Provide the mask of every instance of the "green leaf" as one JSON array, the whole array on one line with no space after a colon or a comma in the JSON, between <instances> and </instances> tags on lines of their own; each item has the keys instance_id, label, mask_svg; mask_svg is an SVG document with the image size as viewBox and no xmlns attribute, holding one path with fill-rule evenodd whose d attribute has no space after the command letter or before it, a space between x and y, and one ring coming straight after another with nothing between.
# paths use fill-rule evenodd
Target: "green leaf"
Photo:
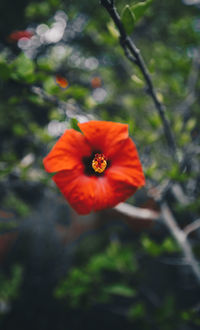
<instances>
[{"instance_id":1,"label":"green leaf","mask_svg":"<svg viewBox=\"0 0 200 330\"><path fill-rule=\"evenodd\" d=\"M0 78L3 80L8 80L10 76L11 71L7 63L3 62L0 62Z\"/></svg>"},{"instance_id":2,"label":"green leaf","mask_svg":"<svg viewBox=\"0 0 200 330\"><path fill-rule=\"evenodd\" d=\"M126 5L123 10L122 13L121 20L125 29L126 32L129 36L133 31L135 23L135 16L133 12L133 10L132 12L129 5Z\"/></svg>"},{"instance_id":3,"label":"green leaf","mask_svg":"<svg viewBox=\"0 0 200 330\"><path fill-rule=\"evenodd\" d=\"M112 22L114 21L109 21L109 24L108 22L107 27L109 31L113 38L117 39L118 37L119 39L119 32L115 26L116 25Z\"/></svg>"},{"instance_id":4,"label":"green leaf","mask_svg":"<svg viewBox=\"0 0 200 330\"><path fill-rule=\"evenodd\" d=\"M142 319L144 316L146 312L145 313L145 308L144 304L141 302L138 303L134 305L130 307L132 308L129 309L128 316L130 319L135 320Z\"/></svg>"},{"instance_id":5,"label":"green leaf","mask_svg":"<svg viewBox=\"0 0 200 330\"><path fill-rule=\"evenodd\" d=\"M71 118L70 120L70 124L71 128L72 128L77 131L81 132L80 128L78 126L78 120L75 118Z\"/></svg>"},{"instance_id":6,"label":"green leaf","mask_svg":"<svg viewBox=\"0 0 200 330\"><path fill-rule=\"evenodd\" d=\"M11 66L12 72L12 78L20 81L24 81L28 83L33 83L35 79L34 73L35 67L35 66L34 62L25 55L22 53L13 61Z\"/></svg>"},{"instance_id":7,"label":"green leaf","mask_svg":"<svg viewBox=\"0 0 200 330\"><path fill-rule=\"evenodd\" d=\"M135 21L136 23L139 19L143 17L145 12L148 8L152 1L153 0L146 0L148 1L138 3L132 6L131 7L130 9L133 14L134 14L135 18Z\"/></svg>"},{"instance_id":8,"label":"green leaf","mask_svg":"<svg viewBox=\"0 0 200 330\"><path fill-rule=\"evenodd\" d=\"M111 285L105 288L106 292L110 294L122 296L127 297L131 297L135 296L136 292L135 290L131 288L126 285L124 285L120 283L118 284Z\"/></svg>"},{"instance_id":9,"label":"green leaf","mask_svg":"<svg viewBox=\"0 0 200 330\"><path fill-rule=\"evenodd\" d=\"M52 95L56 95L60 92L60 88L57 84L56 86L55 79L52 77L50 76L49 75L43 83L43 87L46 92Z\"/></svg>"},{"instance_id":10,"label":"green leaf","mask_svg":"<svg viewBox=\"0 0 200 330\"><path fill-rule=\"evenodd\" d=\"M4 301L11 301L17 297L19 297L18 296L20 292L20 288L22 281L23 270L21 266L19 265L14 265L12 269L12 272L9 278L5 276L3 275L5 274L0 273L0 300Z\"/></svg>"}]
</instances>

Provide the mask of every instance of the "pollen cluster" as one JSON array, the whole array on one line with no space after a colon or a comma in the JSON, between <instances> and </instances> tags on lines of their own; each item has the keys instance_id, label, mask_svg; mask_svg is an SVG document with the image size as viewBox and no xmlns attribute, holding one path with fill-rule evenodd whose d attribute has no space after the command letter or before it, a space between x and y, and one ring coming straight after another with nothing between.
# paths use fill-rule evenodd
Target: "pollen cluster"
<instances>
[{"instance_id":1,"label":"pollen cluster","mask_svg":"<svg viewBox=\"0 0 200 330\"><path fill-rule=\"evenodd\" d=\"M102 154L97 153L92 161L92 168L93 168L95 172L101 173L105 170L107 166L107 162L105 156Z\"/></svg>"}]
</instances>

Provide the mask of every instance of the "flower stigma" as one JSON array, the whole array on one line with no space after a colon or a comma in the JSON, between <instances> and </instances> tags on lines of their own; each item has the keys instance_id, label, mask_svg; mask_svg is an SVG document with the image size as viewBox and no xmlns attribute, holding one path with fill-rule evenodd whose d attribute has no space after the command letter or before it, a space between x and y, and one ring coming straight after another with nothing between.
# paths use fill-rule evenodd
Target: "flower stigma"
<instances>
[{"instance_id":1,"label":"flower stigma","mask_svg":"<svg viewBox=\"0 0 200 330\"><path fill-rule=\"evenodd\" d=\"M107 162L105 156L102 154L97 153L92 161L92 167L94 170L94 171L99 173L103 173L107 166Z\"/></svg>"}]
</instances>

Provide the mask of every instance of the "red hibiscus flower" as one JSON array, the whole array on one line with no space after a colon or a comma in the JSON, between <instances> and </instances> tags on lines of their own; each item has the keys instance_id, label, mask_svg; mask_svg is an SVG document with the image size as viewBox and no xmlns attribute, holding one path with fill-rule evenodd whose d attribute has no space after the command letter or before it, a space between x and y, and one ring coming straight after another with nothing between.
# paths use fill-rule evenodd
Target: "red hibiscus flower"
<instances>
[{"instance_id":1,"label":"red hibiscus flower","mask_svg":"<svg viewBox=\"0 0 200 330\"><path fill-rule=\"evenodd\" d=\"M47 172L56 172L53 179L65 197L73 208L80 214L87 214L92 211L96 211L112 207L126 199L136 192L137 188L144 185L145 181L141 165L135 145L132 140L128 137L128 125L119 123L100 121L91 121L78 125L82 133L70 128L62 135L48 155L44 159L44 166Z\"/></svg>"}]
</instances>

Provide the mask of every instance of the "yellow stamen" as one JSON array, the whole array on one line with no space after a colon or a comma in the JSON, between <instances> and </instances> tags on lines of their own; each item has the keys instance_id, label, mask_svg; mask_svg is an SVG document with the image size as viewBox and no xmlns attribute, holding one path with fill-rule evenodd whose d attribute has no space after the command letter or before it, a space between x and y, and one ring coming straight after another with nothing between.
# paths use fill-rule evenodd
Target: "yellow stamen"
<instances>
[{"instance_id":1,"label":"yellow stamen","mask_svg":"<svg viewBox=\"0 0 200 330\"><path fill-rule=\"evenodd\" d=\"M95 172L101 173L105 170L107 166L107 162L105 156L103 154L99 154L97 153L94 158L92 162L92 168L93 168Z\"/></svg>"}]
</instances>

